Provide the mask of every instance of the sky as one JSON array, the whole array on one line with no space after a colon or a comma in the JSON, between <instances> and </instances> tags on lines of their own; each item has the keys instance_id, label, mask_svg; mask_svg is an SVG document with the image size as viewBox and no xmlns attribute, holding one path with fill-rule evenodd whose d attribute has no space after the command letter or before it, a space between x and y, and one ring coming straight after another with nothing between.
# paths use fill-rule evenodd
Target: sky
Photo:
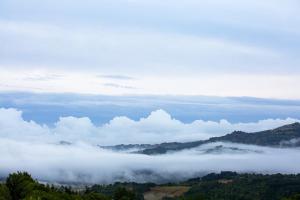
<instances>
[{"instance_id":1,"label":"sky","mask_svg":"<svg viewBox=\"0 0 300 200\"><path fill-rule=\"evenodd\" d=\"M191 0L49 0L0 0L0 163L0 178L16 171L27 171L40 180L89 183L110 183L116 181L167 181L194 177L211 171L232 170L240 172L283 173L299 173L299 149L280 149L237 144L219 143L179 152L158 156L150 156L103 150L98 145L130 144L195 141L224 135L236 130L251 132L261 131L300 121L300 2L296 0L266 0L262 1L244 0L211 0L207 1ZM203 155L204 150L218 145L247 149L243 153L229 152L213 155Z\"/></svg>"},{"instance_id":2,"label":"sky","mask_svg":"<svg viewBox=\"0 0 300 200\"><path fill-rule=\"evenodd\" d=\"M89 0L85 1L71 0L25 0L1 0L0 5L0 92L14 91L48 93L66 93L108 95L179 95L248 96L264 98L289 99L299 99L300 69L299 65L300 37L300 2L296 0L274 0L256 1L218 0L204 1L188 0L184 1L132 0Z\"/></svg>"},{"instance_id":3,"label":"sky","mask_svg":"<svg viewBox=\"0 0 300 200\"><path fill-rule=\"evenodd\" d=\"M289 118L300 119L300 100L287 100L267 99L240 97L225 97L203 96L190 96L132 95L117 96L111 95L95 95L48 93L10 92L2 92L0 95L0 108L12 108L22 111L22 116L27 122L32 120L40 124L45 124L52 127L61 117L68 117L70 116L78 118L87 117L97 126L105 124L116 117L126 117L136 121L142 118L146 118L154 111L163 110L172 117L184 123L191 123L196 120L212 121L217 122L225 120L231 123L244 123L257 122L261 120L272 119L274 120L279 119L283 120Z\"/></svg>"}]
</instances>

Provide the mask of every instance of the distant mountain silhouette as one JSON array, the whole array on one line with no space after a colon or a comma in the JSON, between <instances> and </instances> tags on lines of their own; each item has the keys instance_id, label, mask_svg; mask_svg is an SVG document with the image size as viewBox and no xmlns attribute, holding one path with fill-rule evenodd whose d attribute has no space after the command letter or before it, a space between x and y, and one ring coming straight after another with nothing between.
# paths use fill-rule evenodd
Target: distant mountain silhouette
<instances>
[{"instance_id":1,"label":"distant mountain silhouette","mask_svg":"<svg viewBox=\"0 0 300 200\"><path fill-rule=\"evenodd\" d=\"M176 151L193 148L204 144L216 142L228 142L244 144L263 146L276 147L300 147L300 124L299 122L287 125L275 129L262 131L258 132L250 133L239 131L235 131L229 134L219 137L213 137L207 140L203 140L190 142L186 142L182 143L178 142L164 143L152 145L146 144L125 145L121 145L102 147L103 148L114 150L123 150L135 148L135 152L149 155L156 154L162 154L166 153L170 151Z\"/></svg>"}]
</instances>

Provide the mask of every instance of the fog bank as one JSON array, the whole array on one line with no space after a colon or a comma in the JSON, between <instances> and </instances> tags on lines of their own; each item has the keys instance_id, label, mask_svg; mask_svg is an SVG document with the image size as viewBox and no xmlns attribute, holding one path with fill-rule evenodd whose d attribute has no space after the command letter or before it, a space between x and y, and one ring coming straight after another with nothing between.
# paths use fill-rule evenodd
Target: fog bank
<instances>
[{"instance_id":1,"label":"fog bank","mask_svg":"<svg viewBox=\"0 0 300 200\"><path fill-rule=\"evenodd\" d=\"M242 172L271 173L300 173L300 149L277 149L247 145L227 144L225 143L209 144L205 146L179 152L156 156L152 156L137 154L120 153L105 150L83 143L79 143L72 145L42 144L15 141L6 139L0 139L0 176L5 177L9 173L19 171L26 171L32 174L34 178L44 181L50 182L79 183L111 183L117 181L156 182L162 182L182 180L202 175L211 172L217 172L228 170ZM234 152L226 151L215 153L204 153L203 149L208 149L221 145L227 148L232 147L247 150Z\"/></svg>"}]
</instances>

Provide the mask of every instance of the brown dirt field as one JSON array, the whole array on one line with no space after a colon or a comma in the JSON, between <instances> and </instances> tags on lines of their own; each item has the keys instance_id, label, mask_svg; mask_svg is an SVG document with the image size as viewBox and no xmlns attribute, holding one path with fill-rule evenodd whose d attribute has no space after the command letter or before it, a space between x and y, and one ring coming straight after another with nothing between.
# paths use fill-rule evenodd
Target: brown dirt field
<instances>
[{"instance_id":1,"label":"brown dirt field","mask_svg":"<svg viewBox=\"0 0 300 200\"><path fill-rule=\"evenodd\" d=\"M160 200L165 197L178 197L182 195L189 190L190 187L182 186L160 186L162 187L157 187L151 188L151 190L150 191L145 193L144 195L144 199L147 200Z\"/></svg>"}]
</instances>

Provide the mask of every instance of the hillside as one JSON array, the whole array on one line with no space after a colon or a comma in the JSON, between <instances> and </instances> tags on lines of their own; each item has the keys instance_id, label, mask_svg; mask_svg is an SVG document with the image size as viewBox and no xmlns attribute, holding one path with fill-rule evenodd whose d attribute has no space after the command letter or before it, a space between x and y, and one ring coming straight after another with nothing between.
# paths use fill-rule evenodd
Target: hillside
<instances>
[{"instance_id":1,"label":"hillside","mask_svg":"<svg viewBox=\"0 0 300 200\"><path fill-rule=\"evenodd\" d=\"M292 124L286 125L275 129L262 131L258 132L250 133L239 131L235 131L229 134L219 137L214 137L207 140L202 140L198 141L179 143L181 142L164 143L152 145L145 145L147 144L139 145L121 145L106 147L101 147L113 150L132 150L132 152L146 154L150 155L157 154L163 154L169 151L176 151L193 148L205 144L215 142L227 142L245 144L262 146L277 147L296 147L300 146L300 123L294 123Z\"/></svg>"},{"instance_id":2,"label":"hillside","mask_svg":"<svg viewBox=\"0 0 300 200\"><path fill-rule=\"evenodd\" d=\"M78 190L74 188L67 186L44 185L35 180L27 173L20 172L9 175L4 183L0 184L0 200L17 200L21 199L28 200L37 200L41 199L48 200L112 200L110 199L119 200L174 200L178 199L195 200L222 200L226 199L231 200L250 200L254 199L267 200L300 200L300 175L288 175L276 174L272 175L250 174L239 174L234 172L226 171L218 174L212 173L200 178L191 179L183 182L158 185L151 183L146 183L142 184L136 183L116 183L108 185L95 185Z\"/></svg>"}]
</instances>

